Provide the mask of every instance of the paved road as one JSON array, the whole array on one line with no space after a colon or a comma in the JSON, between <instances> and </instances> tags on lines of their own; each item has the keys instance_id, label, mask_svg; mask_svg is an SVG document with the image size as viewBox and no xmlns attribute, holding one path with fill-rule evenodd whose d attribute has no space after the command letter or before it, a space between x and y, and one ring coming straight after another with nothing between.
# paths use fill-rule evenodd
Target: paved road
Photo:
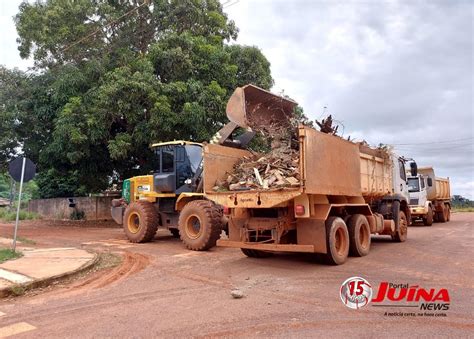
<instances>
[{"instance_id":1,"label":"paved road","mask_svg":"<svg viewBox=\"0 0 474 339\"><path fill-rule=\"evenodd\" d=\"M153 243L137 245L127 243L120 229L48 226L43 222L24 223L20 235L37 240L39 246L76 246L103 251L115 251L125 256L121 266L45 292L0 302L0 334L17 333L17 338L58 337L181 337L185 336L208 337L222 336L261 337L315 336L328 337L352 336L361 337L440 336L463 337L473 336L473 237L474 213L453 214L451 223L435 224L431 227L416 226L409 228L409 240L402 244L391 243L383 237L375 238L369 256L362 258L351 258L342 266L326 266L314 261L310 256L285 254L263 259L252 259L244 257L239 250L218 248L205 252L186 251L177 240L162 232ZM415 308L387 307L374 307L373 303L359 310L352 310L343 305L339 297L339 289L342 282L350 276L361 276L367 279L377 291L381 281L418 285L427 289L448 289L450 300L449 311L427 311L431 316L389 316L390 313L425 312ZM234 288L242 289L246 297L234 300L229 293ZM0 231L6 232L8 225L0 225Z\"/></svg>"}]
</instances>

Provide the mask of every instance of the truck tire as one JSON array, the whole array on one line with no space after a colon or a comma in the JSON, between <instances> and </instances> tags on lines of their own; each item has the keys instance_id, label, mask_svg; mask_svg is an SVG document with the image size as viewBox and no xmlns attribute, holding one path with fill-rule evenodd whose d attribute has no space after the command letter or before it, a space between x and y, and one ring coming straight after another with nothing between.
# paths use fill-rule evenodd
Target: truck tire
<instances>
[{"instance_id":1,"label":"truck tire","mask_svg":"<svg viewBox=\"0 0 474 339\"><path fill-rule=\"evenodd\" d=\"M170 228L169 230L173 237L176 238L180 238L179 229L177 228Z\"/></svg>"},{"instance_id":2,"label":"truck tire","mask_svg":"<svg viewBox=\"0 0 474 339\"><path fill-rule=\"evenodd\" d=\"M405 242L407 238L408 223L405 215L404 211L399 211L398 216L399 227L398 231L393 232L391 236L393 241L400 242Z\"/></svg>"},{"instance_id":3,"label":"truck tire","mask_svg":"<svg viewBox=\"0 0 474 339\"><path fill-rule=\"evenodd\" d=\"M149 201L138 201L130 204L125 210L123 227L126 235L130 242L135 243L141 243L148 242L152 240L158 228L159 218L158 214L154 206Z\"/></svg>"},{"instance_id":4,"label":"truck tire","mask_svg":"<svg viewBox=\"0 0 474 339\"><path fill-rule=\"evenodd\" d=\"M433 223L433 211L431 207L432 206L429 206L427 214L425 218L423 218L423 222L425 226L431 226Z\"/></svg>"},{"instance_id":5,"label":"truck tire","mask_svg":"<svg viewBox=\"0 0 474 339\"><path fill-rule=\"evenodd\" d=\"M216 242L220 236L222 228L221 221L222 217L216 205L210 201L204 200L193 200L186 205L182 210L179 217L178 225L180 237L187 249L198 251L206 250L216 245Z\"/></svg>"},{"instance_id":6,"label":"truck tire","mask_svg":"<svg viewBox=\"0 0 474 339\"><path fill-rule=\"evenodd\" d=\"M273 253L265 251L249 249L241 248L241 250L247 257L258 258L264 258L269 257L273 255Z\"/></svg>"},{"instance_id":7,"label":"truck tire","mask_svg":"<svg viewBox=\"0 0 474 339\"><path fill-rule=\"evenodd\" d=\"M336 217L332 216L326 220L326 239L327 253L324 258L325 258L326 263L333 265L339 265L344 263L347 259L349 251L350 243L349 239L349 235L346 224L344 222L340 217Z\"/></svg>"},{"instance_id":8,"label":"truck tire","mask_svg":"<svg viewBox=\"0 0 474 339\"><path fill-rule=\"evenodd\" d=\"M370 252L371 238L370 227L367 219L364 215L360 214L355 214L350 217L347 222L347 226L348 230L350 243L349 252L350 256L361 257L366 255Z\"/></svg>"},{"instance_id":9,"label":"truck tire","mask_svg":"<svg viewBox=\"0 0 474 339\"><path fill-rule=\"evenodd\" d=\"M440 212L438 212L438 218L437 218L439 222L443 223L447 221L446 216L447 218L446 208L443 204L442 209L442 211Z\"/></svg>"},{"instance_id":10,"label":"truck tire","mask_svg":"<svg viewBox=\"0 0 474 339\"><path fill-rule=\"evenodd\" d=\"M450 220L450 206L448 205L446 205L446 221L449 222Z\"/></svg>"}]
</instances>

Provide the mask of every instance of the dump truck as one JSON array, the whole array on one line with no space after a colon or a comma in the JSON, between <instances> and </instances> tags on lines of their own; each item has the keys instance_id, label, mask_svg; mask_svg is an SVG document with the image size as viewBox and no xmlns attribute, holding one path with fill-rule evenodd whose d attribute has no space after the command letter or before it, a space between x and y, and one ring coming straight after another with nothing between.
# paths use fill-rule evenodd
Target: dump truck
<instances>
[{"instance_id":1,"label":"dump truck","mask_svg":"<svg viewBox=\"0 0 474 339\"><path fill-rule=\"evenodd\" d=\"M228 219L228 237L217 241L217 246L240 248L244 254L250 257L263 257L275 252L305 252L321 254L329 264L343 264L349 255L362 256L369 254L372 234L387 235L397 242L404 242L407 238L407 227L411 220L405 165L406 159L380 149L374 149L345 140L337 136L326 134L301 124L298 128L299 158L299 186L274 189L255 189L232 191L217 191L214 183L224 180L240 159L253 156L248 150L226 148L220 145L210 144L204 146L204 193L207 199L224 206L223 210ZM265 104L255 104L253 92L247 96L245 91L241 91L227 107L229 119L244 127L279 119L291 114L296 103L283 97ZM233 119L236 115L239 120Z\"/></svg>"},{"instance_id":2,"label":"dump truck","mask_svg":"<svg viewBox=\"0 0 474 339\"><path fill-rule=\"evenodd\" d=\"M419 167L417 176L408 176L408 186L410 197L409 206L413 220L422 220L425 226L431 226L434 221L441 222L446 222L450 220L451 201L450 190L450 185L449 178L436 177L433 167Z\"/></svg>"},{"instance_id":3,"label":"dump truck","mask_svg":"<svg viewBox=\"0 0 474 339\"><path fill-rule=\"evenodd\" d=\"M154 237L159 227L168 229L174 237L179 237L187 248L191 250L206 250L214 246L221 233L226 227L226 218L222 214L222 207L207 199L203 191L204 181L202 174L204 168L208 167L207 161L203 161L203 143L179 140L153 144L151 147L155 155L153 160L154 168L151 174L143 175L130 178L123 181L121 198L112 200L111 212L112 218L122 226L127 237L131 242L140 243L151 241ZM226 112L232 119L215 134L210 143L220 145L225 152L245 148L255 135L255 131L246 129L238 131L242 117L238 116L239 110L231 111ZM255 105L269 103L277 97L271 93L252 85L247 85L237 88L229 99L228 108L233 107L235 102L240 102L240 98L245 91ZM262 121L273 118L261 115ZM212 162L211 166L221 166Z\"/></svg>"}]
</instances>

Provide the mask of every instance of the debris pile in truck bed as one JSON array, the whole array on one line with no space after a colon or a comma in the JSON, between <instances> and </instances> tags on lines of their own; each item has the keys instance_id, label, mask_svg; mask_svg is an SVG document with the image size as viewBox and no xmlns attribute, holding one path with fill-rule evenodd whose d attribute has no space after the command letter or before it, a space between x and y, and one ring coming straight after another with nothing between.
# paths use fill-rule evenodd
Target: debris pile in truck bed
<instances>
[{"instance_id":1,"label":"debris pile in truck bed","mask_svg":"<svg viewBox=\"0 0 474 339\"><path fill-rule=\"evenodd\" d=\"M300 185L299 164L299 155L297 151L291 149L283 150L280 148L264 155L255 155L251 157L246 157L242 159L236 164L232 173L228 173L228 176L224 182L218 182L215 190L230 190L232 191L258 189L270 189L288 187L297 187Z\"/></svg>"},{"instance_id":2,"label":"debris pile in truck bed","mask_svg":"<svg viewBox=\"0 0 474 339\"><path fill-rule=\"evenodd\" d=\"M233 173L227 173L227 177L222 180L217 182L213 190L224 191L228 190L233 191L259 189L275 189L287 187L298 187L300 184L299 161L299 154L296 128L285 126L272 124L259 131L271 142L271 148L270 152L263 154L255 154L249 157L242 158L234 167Z\"/></svg>"}]
</instances>

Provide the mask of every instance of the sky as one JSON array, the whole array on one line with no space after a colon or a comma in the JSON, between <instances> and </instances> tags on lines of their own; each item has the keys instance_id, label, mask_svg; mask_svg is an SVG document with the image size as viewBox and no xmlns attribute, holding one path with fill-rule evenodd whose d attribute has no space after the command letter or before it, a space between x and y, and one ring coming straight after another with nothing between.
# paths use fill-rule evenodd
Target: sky
<instances>
[{"instance_id":1,"label":"sky","mask_svg":"<svg viewBox=\"0 0 474 339\"><path fill-rule=\"evenodd\" d=\"M450 177L453 194L459 194L474 200L474 156L473 85L474 5L470 0L411 1L351 1L281 0L222 0L224 10L241 30L236 43L258 46L270 62L275 85L273 91L286 93L302 106L307 116L314 120L330 114L341 124L344 136L366 141L373 145L381 143L394 145L397 154L416 159L419 166L434 166L437 176ZM16 42L17 35L12 18L17 11L20 0L0 0L0 63L12 68L27 69L33 62L19 58Z\"/></svg>"},{"instance_id":2,"label":"sky","mask_svg":"<svg viewBox=\"0 0 474 339\"><path fill-rule=\"evenodd\" d=\"M270 62L275 84L273 91L283 91L301 105L309 118L318 119L330 114L343 125L344 136L368 141L372 146L381 143L394 145L397 154L416 159L419 166L433 166L437 176L450 177L453 193L474 199L473 42L474 7L472 1L339 1L233 0L227 3L223 0L225 11L241 30L236 43L258 46Z\"/></svg>"}]
</instances>

